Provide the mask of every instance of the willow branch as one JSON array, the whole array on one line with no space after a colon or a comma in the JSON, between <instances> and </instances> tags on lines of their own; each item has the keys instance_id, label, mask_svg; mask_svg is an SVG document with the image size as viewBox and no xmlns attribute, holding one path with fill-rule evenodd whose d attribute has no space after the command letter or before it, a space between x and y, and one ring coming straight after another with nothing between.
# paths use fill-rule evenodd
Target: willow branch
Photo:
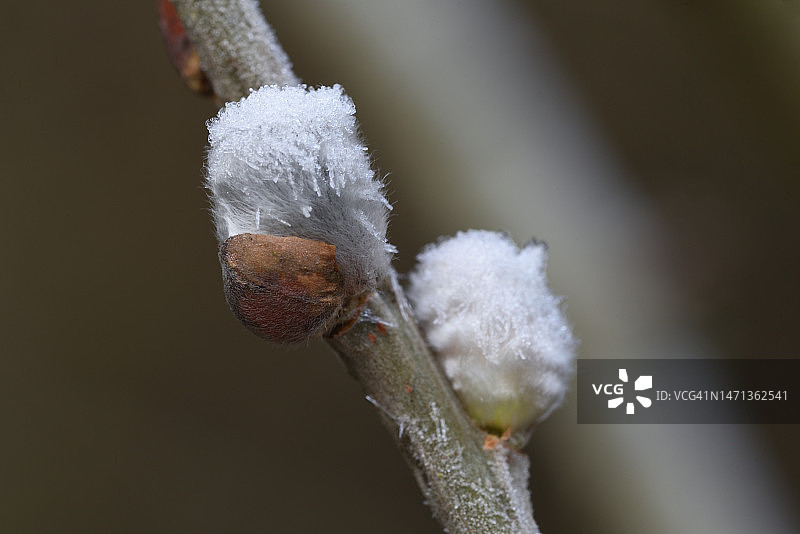
<instances>
[{"instance_id":1,"label":"willow branch","mask_svg":"<svg viewBox=\"0 0 800 534\"><path fill-rule=\"evenodd\" d=\"M392 277L386 280L368 300L360 320L344 334L332 337L328 341L363 388L368 399L378 410L385 425L404 454L435 516L452 533L538 533L533 519L527 486L527 457L502 444L486 451L483 446L486 434L476 428L464 411L433 359L412 318L401 290Z\"/></svg>"},{"instance_id":2,"label":"willow branch","mask_svg":"<svg viewBox=\"0 0 800 534\"><path fill-rule=\"evenodd\" d=\"M476 428L464 411L436 364L417 328L393 273L367 299L359 318L351 328L342 328L327 340L362 387L367 398L376 408L408 462L434 514L451 534L482 533L533 534L539 532L533 518L527 485L528 459L502 441L484 449L486 433ZM238 100L252 89L268 84L298 84L298 80L291 70L288 60L253 0L173 0L217 95L225 101Z\"/></svg>"},{"instance_id":3,"label":"willow branch","mask_svg":"<svg viewBox=\"0 0 800 534\"><path fill-rule=\"evenodd\" d=\"M215 94L224 102L237 100L248 94L250 89L256 89L264 85L296 85L301 82L293 72L291 63L260 11L258 4L255 0L173 0L174 4L186 29L188 36L200 56L202 68L212 85Z\"/></svg>"}]
</instances>

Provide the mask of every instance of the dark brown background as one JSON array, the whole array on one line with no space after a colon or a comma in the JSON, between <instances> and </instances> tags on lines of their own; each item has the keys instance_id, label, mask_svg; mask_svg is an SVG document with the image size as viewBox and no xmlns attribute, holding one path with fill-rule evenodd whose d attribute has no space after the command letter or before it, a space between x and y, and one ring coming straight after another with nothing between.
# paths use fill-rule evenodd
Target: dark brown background
<instances>
[{"instance_id":1,"label":"dark brown background","mask_svg":"<svg viewBox=\"0 0 800 534\"><path fill-rule=\"evenodd\" d=\"M284 351L261 342L236 323L222 299L216 251L200 176L205 139L204 121L215 113L215 106L186 92L162 52L153 2L45 2L5 4L0 21L0 93L3 102L0 213L6 233L0 284L0 529L7 532L438 532L399 454L345 370L321 344ZM660 266L685 300L681 322L716 354L734 357L797 357L800 149L800 12L795 2L709 2L625 1L612 4L538 0L519 4L521 21L540 33L593 126L625 170L621 184L638 195L661 230ZM437 146L419 140L426 121L413 106L398 110L392 95L377 90L369 59L351 55L372 45L363 35L331 24L327 16L337 3L272 2L264 8L301 77L309 83L342 83L356 99L361 123L383 171L392 171L392 240L399 248L398 269L409 270L417 249L437 236L482 223L481 203L442 202L435 210L414 201L427 184L448 177L448 163L437 158ZM569 441L575 406L571 402L535 435L532 446L536 515L544 532L659 532L655 515L620 520L633 512L620 500L618 509L594 503L595 488L614 489L587 471L556 463L552 452L568 447L578 462L596 443ZM795 426L754 428L754 466L766 462L780 475L773 487L787 503L796 502L799 473ZM569 279L556 276L559 293L567 294L579 337L592 326ZM664 514L690 513L677 499L663 504ZM594 352L588 341L581 349L584 356L614 357ZM697 451L701 461L721 451ZM429 16L424 2L419 3L419 19ZM619 479L636 478L635 466ZM697 472L698 481L717 474ZM752 516L765 513L754 502Z\"/></svg>"}]
</instances>

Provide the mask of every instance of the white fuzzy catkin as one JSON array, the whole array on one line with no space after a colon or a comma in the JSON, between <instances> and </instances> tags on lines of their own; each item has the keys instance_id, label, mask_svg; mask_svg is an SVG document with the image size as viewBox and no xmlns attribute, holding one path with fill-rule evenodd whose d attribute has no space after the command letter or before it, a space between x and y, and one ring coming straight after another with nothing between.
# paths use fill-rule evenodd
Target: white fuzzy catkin
<instances>
[{"instance_id":1,"label":"white fuzzy catkin","mask_svg":"<svg viewBox=\"0 0 800 534\"><path fill-rule=\"evenodd\" d=\"M427 339L466 409L481 427L498 432L524 430L543 419L562 402L573 372L576 344L558 299L547 288L546 269L547 250L545 245L533 242L521 249L504 233L470 230L425 248L418 258L418 264L410 276L409 296Z\"/></svg>"},{"instance_id":2,"label":"white fuzzy catkin","mask_svg":"<svg viewBox=\"0 0 800 534\"><path fill-rule=\"evenodd\" d=\"M336 245L336 258L348 292L357 293L373 287L376 281L387 273L394 249L386 240L388 210L392 209L383 194L383 186L370 166L369 156L359 137L354 104L339 85L321 88L264 86L240 101L226 104L216 117L208 122L210 148L208 153L206 185L210 192L213 215L220 243L235 234L252 233L303 237Z\"/></svg>"}]
</instances>

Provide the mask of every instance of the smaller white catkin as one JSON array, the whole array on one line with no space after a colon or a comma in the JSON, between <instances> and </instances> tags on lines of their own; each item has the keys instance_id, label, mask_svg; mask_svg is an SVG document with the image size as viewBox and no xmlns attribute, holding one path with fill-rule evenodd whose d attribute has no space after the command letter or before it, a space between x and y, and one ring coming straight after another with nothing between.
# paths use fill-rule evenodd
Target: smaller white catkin
<instances>
[{"instance_id":1,"label":"smaller white catkin","mask_svg":"<svg viewBox=\"0 0 800 534\"><path fill-rule=\"evenodd\" d=\"M409 296L426 337L467 411L480 426L493 432L523 431L543 419L562 402L573 373L576 343L560 305L561 299L553 295L547 287L546 272L547 249L545 245L533 242L521 249L504 233L470 230L426 247L418 257L418 264L410 276Z\"/></svg>"},{"instance_id":2,"label":"smaller white catkin","mask_svg":"<svg viewBox=\"0 0 800 534\"><path fill-rule=\"evenodd\" d=\"M301 237L325 242L336 246L336 259L349 293L356 294L374 287L376 281L387 274L394 249L386 240L387 220L390 205L383 195L383 185L372 170L367 150L359 138L354 104L339 85L317 88L264 86L240 101L226 104L216 117L208 122L209 138L206 185L210 193L213 216L220 242L240 233L251 233Z\"/></svg>"}]
</instances>

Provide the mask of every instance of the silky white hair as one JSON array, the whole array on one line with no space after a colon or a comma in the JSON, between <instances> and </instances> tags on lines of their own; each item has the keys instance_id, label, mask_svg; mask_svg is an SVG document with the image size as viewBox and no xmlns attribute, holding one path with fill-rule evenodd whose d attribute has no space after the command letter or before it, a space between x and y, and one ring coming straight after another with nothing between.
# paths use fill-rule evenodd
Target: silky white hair
<instances>
[{"instance_id":1,"label":"silky white hair","mask_svg":"<svg viewBox=\"0 0 800 534\"><path fill-rule=\"evenodd\" d=\"M410 274L408 295L428 341L469 414L483 427L492 430L523 430L543 419L562 402L573 372L576 343L566 318L560 307L560 298L554 296L547 287L546 272L547 249L545 245L533 242L521 249L504 233L470 230L428 246L419 254L417 268Z\"/></svg>"},{"instance_id":2,"label":"silky white hair","mask_svg":"<svg viewBox=\"0 0 800 534\"><path fill-rule=\"evenodd\" d=\"M252 233L303 237L336 245L336 259L349 292L357 293L375 286L376 281L387 274L394 249L386 240L388 210L392 209L383 194L383 185L371 167L367 150L359 138L354 104L339 85L317 88L264 86L237 102L228 103L208 124L210 146L207 159L206 186L210 192L213 216L220 242L235 234Z\"/></svg>"}]
</instances>

